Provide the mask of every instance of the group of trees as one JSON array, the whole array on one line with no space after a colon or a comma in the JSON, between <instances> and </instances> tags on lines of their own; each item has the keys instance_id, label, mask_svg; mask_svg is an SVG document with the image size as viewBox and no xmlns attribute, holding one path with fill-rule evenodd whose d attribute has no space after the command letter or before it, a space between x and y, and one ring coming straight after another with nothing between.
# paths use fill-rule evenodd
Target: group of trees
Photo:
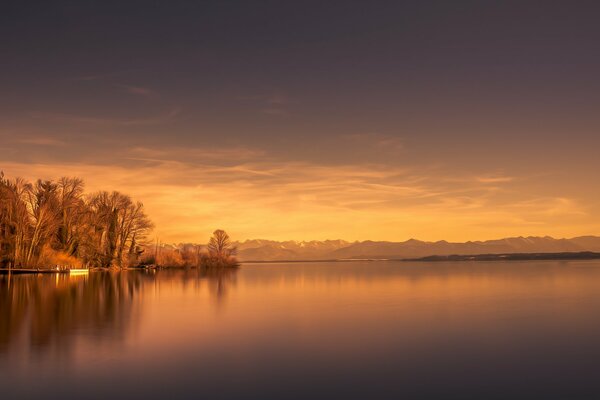
<instances>
[{"instance_id":1,"label":"group of trees","mask_svg":"<svg viewBox=\"0 0 600 400\"><path fill-rule=\"evenodd\" d=\"M0 170L0 268L11 267L15 268L94 267L126 267L144 264L151 264L167 267L223 267L236 266L235 250L226 232L222 230L215 231L208 245L153 246L148 244L147 237L153 226L145 211L142 203L133 201L129 196L116 192L103 191L88 195L84 194L84 183L81 179L63 177L57 181L41 180L31 183L19 178L8 180Z\"/></svg>"},{"instance_id":2,"label":"group of trees","mask_svg":"<svg viewBox=\"0 0 600 400\"><path fill-rule=\"evenodd\" d=\"M85 195L83 181L78 178L61 178L57 181L41 180L31 183L19 178L8 180L0 170L0 268L72 267L125 267L143 264L152 264L167 267L225 267L236 266L235 251L227 234L222 230L216 230L207 246L189 245L154 247L148 244L147 237L154 226L145 213L143 204L132 200L129 196L116 192L101 192Z\"/></svg>"},{"instance_id":3,"label":"group of trees","mask_svg":"<svg viewBox=\"0 0 600 400\"><path fill-rule=\"evenodd\" d=\"M84 184L81 179L63 177L57 181L41 180L31 183L19 178L7 179L0 171L0 267L30 267L81 266L90 267L125 267L137 262L148 234L153 226L145 213L142 203L133 201L129 196L116 192L109 193L104 191L89 195L84 195Z\"/></svg>"},{"instance_id":4,"label":"group of trees","mask_svg":"<svg viewBox=\"0 0 600 400\"><path fill-rule=\"evenodd\" d=\"M234 267L238 265L236 257L236 249L231 242L228 234L223 230L215 230L207 246L187 243L177 245L163 244L161 245L157 243L154 253L146 252L142 260L142 264L152 264L164 267L185 267L190 268L201 267L211 269L226 267Z\"/></svg>"}]
</instances>

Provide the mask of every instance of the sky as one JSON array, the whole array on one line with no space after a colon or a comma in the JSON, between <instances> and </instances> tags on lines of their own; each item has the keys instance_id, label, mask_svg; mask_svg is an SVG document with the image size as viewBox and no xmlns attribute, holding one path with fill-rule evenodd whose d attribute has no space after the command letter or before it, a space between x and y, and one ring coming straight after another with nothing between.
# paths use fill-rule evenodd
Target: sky
<instances>
[{"instance_id":1,"label":"sky","mask_svg":"<svg viewBox=\"0 0 600 400\"><path fill-rule=\"evenodd\" d=\"M227 230L234 239L313 240L335 239L404 241L408 239L466 241L530 235L568 237L600 233L600 156L600 98L599 5L592 1L359 1L219 1L25 1L1 3L0 14L0 167L8 177L56 179L61 176L78 176L86 180L87 191L119 190L143 202L156 227L154 234L166 242L204 242L217 227Z\"/></svg>"}]
</instances>

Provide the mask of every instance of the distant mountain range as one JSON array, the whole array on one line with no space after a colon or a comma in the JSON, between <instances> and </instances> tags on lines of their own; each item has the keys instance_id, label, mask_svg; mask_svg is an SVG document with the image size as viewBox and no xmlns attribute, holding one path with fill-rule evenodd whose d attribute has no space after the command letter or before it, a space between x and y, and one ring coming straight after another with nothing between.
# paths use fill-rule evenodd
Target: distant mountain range
<instances>
[{"instance_id":1,"label":"distant mountain range","mask_svg":"<svg viewBox=\"0 0 600 400\"><path fill-rule=\"evenodd\" d=\"M351 242L340 240L312 241L288 241L250 240L235 243L238 249L238 258L242 261L282 261L352 259L395 259L418 258L432 256L498 254L531 253L558 253L587 251L592 252L600 252L600 237L592 236L585 236L568 239L556 239L547 237L517 237L484 241L471 241L463 243L454 243L445 241L429 242L412 239L404 242L371 241Z\"/></svg>"}]
</instances>

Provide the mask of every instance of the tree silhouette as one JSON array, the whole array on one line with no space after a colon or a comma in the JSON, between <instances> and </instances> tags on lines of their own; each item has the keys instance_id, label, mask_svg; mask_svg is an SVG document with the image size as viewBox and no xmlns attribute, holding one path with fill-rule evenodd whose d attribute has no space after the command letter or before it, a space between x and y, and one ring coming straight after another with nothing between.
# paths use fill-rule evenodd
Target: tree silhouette
<instances>
[{"instance_id":1,"label":"tree silhouette","mask_svg":"<svg viewBox=\"0 0 600 400\"><path fill-rule=\"evenodd\" d=\"M228 257L234 254L235 249L231 246L231 242L228 234L224 230L218 229L213 232L213 235L210 239L208 245L208 250L210 255L216 257Z\"/></svg>"},{"instance_id":2,"label":"tree silhouette","mask_svg":"<svg viewBox=\"0 0 600 400\"><path fill-rule=\"evenodd\" d=\"M229 236L224 230L218 229L213 232L213 235L210 239L208 245L208 256L203 264L207 267L233 267L238 265L238 263L234 256L236 252L236 248L232 246Z\"/></svg>"}]
</instances>

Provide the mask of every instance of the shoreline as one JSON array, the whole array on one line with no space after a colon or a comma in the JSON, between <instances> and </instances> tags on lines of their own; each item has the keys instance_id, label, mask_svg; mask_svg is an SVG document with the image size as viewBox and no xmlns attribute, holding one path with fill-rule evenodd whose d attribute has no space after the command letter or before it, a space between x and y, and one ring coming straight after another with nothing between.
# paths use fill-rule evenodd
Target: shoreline
<instances>
[{"instance_id":1,"label":"shoreline","mask_svg":"<svg viewBox=\"0 0 600 400\"><path fill-rule=\"evenodd\" d=\"M207 270L211 271L218 270L225 270L238 269L240 265L232 265L234 266L212 267L197 267L175 266L152 266L132 267L124 268L98 267L86 269L60 269L60 270L48 268L0 268L0 275L5 275L16 274L20 275L27 274L65 274L95 272L113 272L136 271L176 270Z\"/></svg>"},{"instance_id":2,"label":"shoreline","mask_svg":"<svg viewBox=\"0 0 600 400\"><path fill-rule=\"evenodd\" d=\"M497 254L459 255L448 255L442 256L436 255L417 258L361 258L339 259L304 260L261 260L239 261L240 265L249 264L283 264L316 263L365 262L474 262L507 261L566 261L589 260L600 260L600 253L594 252L563 252L561 253L519 253ZM47 268L0 268L0 275L17 274L68 274L72 271L69 269L63 269L59 270ZM204 267L160 266L144 266L142 267L133 267L120 269L110 268L93 268L86 270L90 272L109 271L124 271L188 269L201 269ZM239 268L239 264L238 266L215 268L216 269L222 269ZM82 271L78 268L78 272Z\"/></svg>"},{"instance_id":3,"label":"shoreline","mask_svg":"<svg viewBox=\"0 0 600 400\"><path fill-rule=\"evenodd\" d=\"M500 253L478 254L463 255L459 254L447 255L432 255L423 257L407 258L401 258L391 257L387 258L379 257L363 257L339 259L296 260L260 260L240 261L241 264L263 264L286 263L308 263L331 262L379 262L383 261L398 262L423 262L462 261L544 261L579 260L591 260L600 259L600 252L583 251L581 252L560 252L544 253L540 252L532 253Z\"/></svg>"}]
</instances>

